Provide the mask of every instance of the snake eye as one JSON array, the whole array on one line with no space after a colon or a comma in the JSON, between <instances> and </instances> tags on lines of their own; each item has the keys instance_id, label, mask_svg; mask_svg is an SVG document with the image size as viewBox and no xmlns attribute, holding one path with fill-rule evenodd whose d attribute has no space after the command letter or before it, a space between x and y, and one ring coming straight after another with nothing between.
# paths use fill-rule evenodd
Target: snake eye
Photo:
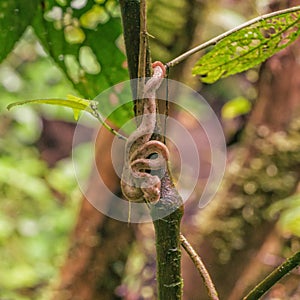
<instances>
[{"instance_id":1,"label":"snake eye","mask_svg":"<svg viewBox=\"0 0 300 300\"><path fill-rule=\"evenodd\" d=\"M150 159L154 159L158 158L158 153L152 153L146 158Z\"/></svg>"}]
</instances>

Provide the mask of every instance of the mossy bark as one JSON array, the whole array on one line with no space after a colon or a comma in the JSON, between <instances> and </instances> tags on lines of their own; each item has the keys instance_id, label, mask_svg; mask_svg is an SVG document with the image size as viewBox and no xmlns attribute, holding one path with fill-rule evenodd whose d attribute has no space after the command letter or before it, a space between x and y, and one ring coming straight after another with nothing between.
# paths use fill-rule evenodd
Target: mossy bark
<instances>
[{"instance_id":1,"label":"mossy bark","mask_svg":"<svg viewBox=\"0 0 300 300\"><path fill-rule=\"evenodd\" d=\"M157 268L158 299L163 300L171 299L178 300L182 299L182 290L183 284L181 272L181 259L180 236L180 225L183 212L182 200L175 187L173 184L169 173L168 172L162 180L162 197L157 205L152 210L152 216L154 219L155 234L156 238ZM157 214L167 215L159 219ZM174 211L171 214L170 211Z\"/></svg>"}]
</instances>

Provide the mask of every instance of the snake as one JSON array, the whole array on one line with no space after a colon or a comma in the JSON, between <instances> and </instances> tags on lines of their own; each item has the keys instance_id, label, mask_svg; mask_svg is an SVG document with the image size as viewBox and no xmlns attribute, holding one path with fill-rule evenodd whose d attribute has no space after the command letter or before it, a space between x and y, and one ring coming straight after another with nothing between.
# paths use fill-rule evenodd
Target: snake
<instances>
[{"instance_id":1,"label":"snake","mask_svg":"<svg viewBox=\"0 0 300 300\"><path fill-rule=\"evenodd\" d=\"M161 196L161 178L166 171L169 158L169 152L167 146L163 143L157 140L150 140L154 132L156 124L156 93L162 82L166 73L166 69L163 63L157 61L152 64L153 74L151 78L145 83L142 98L144 100L143 113L140 125L137 128L128 138L125 145L124 164L121 179L121 189L123 194L128 201L137 203L142 202L156 204L159 200Z\"/></svg>"}]
</instances>

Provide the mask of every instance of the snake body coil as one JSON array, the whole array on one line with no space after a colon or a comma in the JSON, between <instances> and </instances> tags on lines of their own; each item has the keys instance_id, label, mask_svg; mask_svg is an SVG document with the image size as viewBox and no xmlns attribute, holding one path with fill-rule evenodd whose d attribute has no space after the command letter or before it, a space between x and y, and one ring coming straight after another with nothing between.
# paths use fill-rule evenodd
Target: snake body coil
<instances>
[{"instance_id":1,"label":"snake body coil","mask_svg":"<svg viewBox=\"0 0 300 300\"><path fill-rule=\"evenodd\" d=\"M156 123L156 92L163 80L166 71L164 65L160 62L156 62L152 64L153 74L151 78L146 82L143 93L144 105L142 120L138 128L129 136L125 146L125 158L121 181L121 187L123 194L129 202L141 202L145 201L154 204L158 202L160 198L160 193L161 183L160 178L157 174L158 170L164 174L169 158L169 152L165 144L156 140L150 140L154 131ZM151 158L154 154L156 158Z\"/></svg>"}]
</instances>

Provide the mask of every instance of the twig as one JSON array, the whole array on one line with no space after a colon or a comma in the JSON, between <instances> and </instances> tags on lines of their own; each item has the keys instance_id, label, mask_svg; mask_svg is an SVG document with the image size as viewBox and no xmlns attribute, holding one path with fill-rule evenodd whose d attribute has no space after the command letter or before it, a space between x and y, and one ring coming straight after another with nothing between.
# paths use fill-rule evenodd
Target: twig
<instances>
[{"instance_id":1,"label":"twig","mask_svg":"<svg viewBox=\"0 0 300 300\"><path fill-rule=\"evenodd\" d=\"M175 58L166 64L167 67L172 67L178 64L192 55L210 46L213 46L224 38L237 31L242 29L255 23L266 19L272 17L285 13L295 12L300 10L300 6L296 6L291 8L290 8L263 15L253 19L234 28L208 41L190 50Z\"/></svg>"},{"instance_id":2,"label":"twig","mask_svg":"<svg viewBox=\"0 0 300 300\"><path fill-rule=\"evenodd\" d=\"M199 256L196 252L191 245L183 235L184 234L180 233L180 241L182 246L190 257L201 276L203 280L209 296L211 300L219 300L218 294L213 283L209 274L204 264Z\"/></svg>"},{"instance_id":3,"label":"twig","mask_svg":"<svg viewBox=\"0 0 300 300\"><path fill-rule=\"evenodd\" d=\"M273 286L283 277L288 274L292 270L300 265L300 251L299 251L291 257L278 267L271 273L260 283L253 289L252 289L248 295L243 298L243 300L256 300L260 298L262 296Z\"/></svg>"},{"instance_id":4,"label":"twig","mask_svg":"<svg viewBox=\"0 0 300 300\"><path fill-rule=\"evenodd\" d=\"M124 136L118 132L114 129L109 126L104 120L100 114L97 109L97 102L95 101L90 101L90 107L92 111L92 115L107 129L112 133L118 137L119 138L126 141L127 139L128 138Z\"/></svg>"}]
</instances>

